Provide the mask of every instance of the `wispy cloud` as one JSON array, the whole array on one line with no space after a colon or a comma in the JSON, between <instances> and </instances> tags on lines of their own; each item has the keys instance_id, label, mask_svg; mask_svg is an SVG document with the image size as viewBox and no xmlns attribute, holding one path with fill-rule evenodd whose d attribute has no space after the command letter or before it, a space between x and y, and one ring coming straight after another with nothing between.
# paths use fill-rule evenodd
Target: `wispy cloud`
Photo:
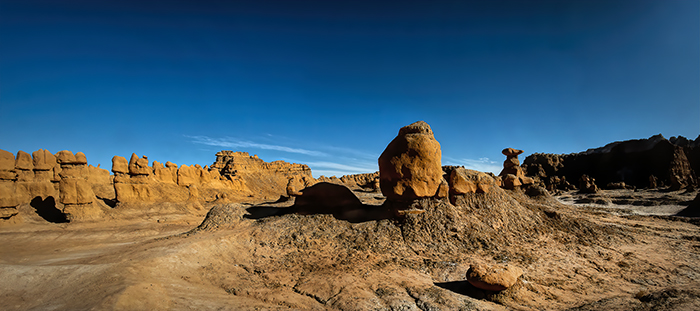
<instances>
[{"instance_id":1,"label":"wispy cloud","mask_svg":"<svg viewBox=\"0 0 700 311\"><path fill-rule=\"evenodd\" d=\"M446 157L443 162L444 165L456 165L463 166L466 168L484 172L492 172L497 174L503 169L502 165L485 157L477 159L458 159Z\"/></svg>"},{"instance_id":2,"label":"wispy cloud","mask_svg":"<svg viewBox=\"0 0 700 311\"><path fill-rule=\"evenodd\" d=\"M337 172L341 172L345 174L370 173L378 170L377 166L372 166L367 164L363 164L360 166L348 165L339 163L329 162L308 162L306 163L314 172L320 170Z\"/></svg>"},{"instance_id":3,"label":"wispy cloud","mask_svg":"<svg viewBox=\"0 0 700 311\"><path fill-rule=\"evenodd\" d=\"M296 148L278 145L258 143L254 142L227 137L225 138L214 138L206 136L188 136L184 136L191 139L193 143L226 148L254 148L268 150L273 150L292 153L302 154L312 156L328 156L328 154L319 151Z\"/></svg>"}]
</instances>

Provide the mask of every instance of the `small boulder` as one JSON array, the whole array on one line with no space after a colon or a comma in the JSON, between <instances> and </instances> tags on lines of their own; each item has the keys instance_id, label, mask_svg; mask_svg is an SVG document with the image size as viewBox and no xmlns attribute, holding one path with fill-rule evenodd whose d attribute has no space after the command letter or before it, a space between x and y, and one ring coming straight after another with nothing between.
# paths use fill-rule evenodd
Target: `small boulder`
<instances>
[{"instance_id":1,"label":"small boulder","mask_svg":"<svg viewBox=\"0 0 700 311\"><path fill-rule=\"evenodd\" d=\"M112 159L112 172L117 173L127 174L129 171L129 165L127 161L124 157L118 156L114 156Z\"/></svg>"},{"instance_id":2,"label":"small boulder","mask_svg":"<svg viewBox=\"0 0 700 311\"><path fill-rule=\"evenodd\" d=\"M515 175L511 174L508 174L503 177L502 184L503 184L503 188L508 189L514 189L517 187L521 186L522 184L519 178Z\"/></svg>"},{"instance_id":3,"label":"small boulder","mask_svg":"<svg viewBox=\"0 0 700 311\"><path fill-rule=\"evenodd\" d=\"M292 196L298 196L302 195L302 191L305 187L304 182L298 177L296 176L289 179L286 188L287 195L291 197Z\"/></svg>"},{"instance_id":4,"label":"small boulder","mask_svg":"<svg viewBox=\"0 0 700 311\"><path fill-rule=\"evenodd\" d=\"M514 285L519 277L523 274L522 269L514 266L508 265L490 264L492 265L480 264L473 264L467 272L466 276L469 283L478 288L490 291L499 291L504 290Z\"/></svg>"},{"instance_id":5,"label":"small boulder","mask_svg":"<svg viewBox=\"0 0 700 311\"><path fill-rule=\"evenodd\" d=\"M14 171L15 165L15 156L9 152L4 150L0 150L0 180L13 180L18 177Z\"/></svg>"},{"instance_id":6,"label":"small boulder","mask_svg":"<svg viewBox=\"0 0 700 311\"><path fill-rule=\"evenodd\" d=\"M56 156L58 163L63 164L76 164L76 159L74 154L70 151L66 150L62 150L57 153Z\"/></svg>"},{"instance_id":7,"label":"small boulder","mask_svg":"<svg viewBox=\"0 0 700 311\"><path fill-rule=\"evenodd\" d=\"M453 194L480 193L488 193L492 187L496 187L496 182L494 178L485 173L474 170L466 169L462 167L457 167L451 171L449 178L450 188L450 192Z\"/></svg>"},{"instance_id":8,"label":"small boulder","mask_svg":"<svg viewBox=\"0 0 700 311\"><path fill-rule=\"evenodd\" d=\"M55 156L47 150L44 149L40 149L32 153L33 162L34 170L48 171L54 168L57 164L57 160Z\"/></svg>"},{"instance_id":9,"label":"small boulder","mask_svg":"<svg viewBox=\"0 0 700 311\"><path fill-rule=\"evenodd\" d=\"M445 178L442 178L436 194L437 199L438 198L444 198L448 197L450 188L449 184Z\"/></svg>"},{"instance_id":10,"label":"small boulder","mask_svg":"<svg viewBox=\"0 0 700 311\"><path fill-rule=\"evenodd\" d=\"M84 153L82 152L78 152L76 153L75 154L75 164L83 164L87 165L88 162L86 157Z\"/></svg>"},{"instance_id":11,"label":"small boulder","mask_svg":"<svg viewBox=\"0 0 700 311\"><path fill-rule=\"evenodd\" d=\"M17 154L15 163L15 167L16 169L25 170L32 170L33 168L33 161L31 155L25 152L20 150Z\"/></svg>"}]
</instances>

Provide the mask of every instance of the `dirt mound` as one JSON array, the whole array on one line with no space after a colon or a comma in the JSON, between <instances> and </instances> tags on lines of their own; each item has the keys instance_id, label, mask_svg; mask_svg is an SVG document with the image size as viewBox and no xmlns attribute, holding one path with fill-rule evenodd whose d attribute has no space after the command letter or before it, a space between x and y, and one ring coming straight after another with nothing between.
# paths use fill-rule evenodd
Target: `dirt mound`
<instances>
[{"instance_id":1,"label":"dirt mound","mask_svg":"<svg viewBox=\"0 0 700 311\"><path fill-rule=\"evenodd\" d=\"M538 289L521 281L502 293L486 292L466 285L465 274L471 263L479 261L509 263L526 268L541 261L534 246L546 241L554 248L569 248L580 243L606 245L627 238L622 230L576 217L564 206L544 205L520 192L511 192L496 188L488 193L472 193L458 196L456 205L434 198L415 201L425 213L407 214L402 218L380 219L356 223L338 219L329 214L300 215L295 213L284 213L252 220L248 211L255 208L275 208L282 211L291 206L246 206L238 204L220 205L213 208L199 227L183 236L198 236L237 231L246 231L247 247L234 252L249 252L250 256L236 261L224 255L207 270L207 278L213 284L236 296L243 296L294 308L354 310L363 309L439 309L449 305L453 309L477 310L499 307L487 301L474 300L474 298L485 298L511 306L536 307L545 297L538 297ZM293 299L297 293L313 299L314 303L309 305ZM556 206L559 211L549 211Z\"/></svg>"}]
</instances>

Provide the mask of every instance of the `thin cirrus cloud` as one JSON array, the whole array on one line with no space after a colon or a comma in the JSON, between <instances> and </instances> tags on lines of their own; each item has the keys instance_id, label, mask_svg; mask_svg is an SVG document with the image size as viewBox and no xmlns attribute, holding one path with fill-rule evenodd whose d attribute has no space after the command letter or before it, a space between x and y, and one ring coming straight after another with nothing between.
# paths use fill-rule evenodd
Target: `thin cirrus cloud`
<instances>
[{"instance_id":1,"label":"thin cirrus cloud","mask_svg":"<svg viewBox=\"0 0 700 311\"><path fill-rule=\"evenodd\" d=\"M280 151L284 152L308 155L311 156L328 156L328 154L319 151L296 148L278 145L258 143L254 142L227 137L225 138L214 138L206 136L187 136L185 137L192 139L192 143L228 148L255 148L259 149Z\"/></svg>"},{"instance_id":2,"label":"thin cirrus cloud","mask_svg":"<svg viewBox=\"0 0 700 311\"><path fill-rule=\"evenodd\" d=\"M484 172L492 172L498 174L502 169L502 165L500 165L496 162L484 157L485 158L473 159L465 159L445 158L445 165L460 165L466 168Z\"/></svg>"},{"instance_id":3,"label":"thin cirrus cloud","mask_svg":"<svg viewBox=\"0 0 700 311\"><path fill-rule=\"evenodd\" d=\"M339 173L337 172L354 174L361 173L371 173L377 171L377 167L372 166L367 164L360 166L348 165L339 163L329 162L307 162L306 164L315 172L330 172Z\"/></svg>"}]
</instances>

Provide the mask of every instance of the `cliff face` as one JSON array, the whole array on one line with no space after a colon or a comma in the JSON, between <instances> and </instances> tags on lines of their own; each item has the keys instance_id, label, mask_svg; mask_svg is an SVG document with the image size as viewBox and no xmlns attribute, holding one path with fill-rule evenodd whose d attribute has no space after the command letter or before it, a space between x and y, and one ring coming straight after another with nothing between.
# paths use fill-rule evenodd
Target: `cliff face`
<instances>
[{"instance_id":1,"label":"cliff face","mask_svg":"<svg viewBox=\"0 0 700 311\"><path fill-rule=\"evenodd\" d=\"M697 170L700 163L700 149L695 141L682 138L673 138L669 140L660 135L656 135L646 139L634 140L612 143L600 148L590 149L581 153L560 155L552 154L534 154L527 157L524 161L523 167L529 176L537 177L550 189L570 189L583 175L587 175L595 179L598 184L604 186L610 183L617 183L621 182L639 188L645 188L650 186L650 180L658 180L657 186L669 186L674 189L697 185Z\"/></svg>"},{"instance_id":2,"label":"cliff face","mask_svg":"<svg viewBox=\"0 0 700 311\"><path fill-rule=\"evenodd\" d=\"M289 180L294 178L301 179L313 180L311 170L307 165L280 161L266 162L258 158L257 155L251 156L246 152L225 151L221 151L216 154L216 160L211 166L211 172L215 171L223 177L230 179L241 179L254 196L262 198L276 199L283 195L287 195L287 187Z\"/></svg>"},{"instance_id":3,"label":"cliff face","mask_svg":"<svg viewBox=\"0 0 700 311\"><path fill-rule=\"evenodd\" d=\"M214 202L221 203L246 200L262 200L275 199L287 194L287 186L290 179L303 179L314 181L308 166L281 161L267 162L243 152L220 151L211 167L177 165L171 162L163 164L156 161L150 163L147 157L132 154L129 160L120 156L112 157L112 174L107 170L87 165L87 157L81 152L60 151L56 155L42 149L30 154L19 150L16 156L9 152L0 149L0 223L22 222L16 217L22 205L30 205L37 214L46 220L56 222L104 218L112 209L122 209L127 207L138 209L142 206L160 203L175 203L190 208L200 208L202 204Z\"/></svg>"}]
</instances>

